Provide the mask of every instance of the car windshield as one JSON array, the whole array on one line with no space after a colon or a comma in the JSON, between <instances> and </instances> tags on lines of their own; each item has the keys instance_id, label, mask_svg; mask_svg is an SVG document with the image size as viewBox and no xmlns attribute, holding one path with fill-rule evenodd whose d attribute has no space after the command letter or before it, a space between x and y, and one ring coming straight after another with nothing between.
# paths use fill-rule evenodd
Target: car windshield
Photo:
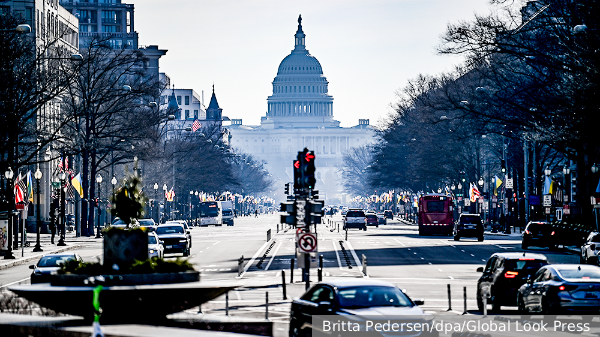
<instances>
[{"instance_id":1,"label":"car windshield","mask_svg":"<svg viewBox=\"0 0 600 337\"><path fill-rule=\"evenodd\" d=\"M203 217L216 217L219 215L219 211L218 206L216 202L202 202L200 206L200 216Z\"/></svg>"},{"instance_id":2,"label":"car windshield","mask_svg":"<svg viewBox=\"0 0 600 337\"><path fill-rule=\"evenodd\" d=\"M543 266L548 265L547 261L539 260L509 260L506 264L506 270L514 271L527 270L535 270L539 269Z\"/></svg>"},{"instance_id":3,"label":"car windshield","mask_svg":"<svg viewBox=\"0 0 600 337\"><path fill-rule=\"evenodd\" d=\"M357 287L341 289L338 292L339 302L340 308L360 308L386 306L413 306L413 304L408 297L397 288L393 287L375 286L363 287Z\"/></svg>"},{"instance_id":4,"label":"car windshield","mask_svg":"<svg viewBox=\"0 0 600 337\"><path fill-rule=\"evenodd\" d=\"M180 233L180 234L184 233L183 228L184 227L178 226L160 226L156 229L156 233L160 235L161 234L173 234Z\"/></svg>"},{"instance_id":5,"label":"car windshield","mask_svg":"<svg viewBox=\"0 0 600 337\"><path fill-rule=\"evenodd\" d=\"M346 217L365 217L365 216L364 212L360 211L348 211L346 215Z\"/></svg>"},{"instance_id":6,"label":"car windshield","mask_svg":"<svg viewBox=\"0 0 600 337\"><path fill-rule=\"evenodd\" d=\"M125 222L123 220L119 219L118 219L114 221L112 225L125 225Z\"/></svg>"},{"instance_id":7,"label":"car windshield","mask_svg":"<svg viewBox=\"0 0 600 337\"><path fill-rule=\"evenodd\" d=\"M565 279L570 280L568 279L575 280L593 280L597 283L600 279L600 268L595 268L591 269L585 268L583 269L557 269L558 273Z\"/></svg>"},{"instance_id":8,"label":"car windshield","mask_svg":"<svg viewBox=\"0 0 600 337\"><path fill-rule=\"evenodd\" d=\"M75 259L75 257L71 255L72 256L46 256L42 257L38 263L37 267L58 267L64 264L66 261Z\"/></svg>"},{"instance_id":9,"label":"car windshield","mask_svg":"<svg viewBox=\"0 0 600 337\"><path fill-rule=\"evenodd\" d=\"M148 236L148 244L157 244L157 240L155 236Z\"/></svg>"},{"instance_id":10,"label":"car windshield","mask_svg":"<svg viewBox=\"0 0 600 337\"><path fill-rule=\"evenodd\" d=\"M139 220L139 225L142 226L153 226L154 224L152 220L148 220L142 219L143 220Z\"/></svg>"}]
</instances>

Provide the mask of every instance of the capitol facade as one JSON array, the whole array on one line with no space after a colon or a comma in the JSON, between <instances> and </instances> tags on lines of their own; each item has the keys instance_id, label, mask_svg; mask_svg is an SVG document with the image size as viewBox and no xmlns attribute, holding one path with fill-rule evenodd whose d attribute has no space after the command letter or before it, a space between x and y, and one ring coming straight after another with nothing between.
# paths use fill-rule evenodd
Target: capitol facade
<instances>
[{"instance_id":1,"label":"capitol facade","mask_svg":"<svg viewBox=\"0 0 600 337\"><path fill-rule=\"evenodd\" d=\"M340 127L340 122L333 119L333 97L328 94L328 83L320 63L306 48L305 39L300 16L295 36L295 46L291 53L283 59L279 66L277 74L272 83L273 93L267 99L268 105L266 116L262 117L260 126L242 125L242 119L232 119L230 129L232 137L230 145L235 149L249 154L265 162L265 167L274 177L276 187L281 187L281 191L275 191L283 193L283 184L293 181L292 163L298 152L306 148L316 153L316 189L320 191L320 197L330 202L345 202L345 196L341 184L340 169L343 165L343 155L353 148L371 143L374 135L368 119L360 119L358 125L348 128Z\"/></svg>"}]
</instances>

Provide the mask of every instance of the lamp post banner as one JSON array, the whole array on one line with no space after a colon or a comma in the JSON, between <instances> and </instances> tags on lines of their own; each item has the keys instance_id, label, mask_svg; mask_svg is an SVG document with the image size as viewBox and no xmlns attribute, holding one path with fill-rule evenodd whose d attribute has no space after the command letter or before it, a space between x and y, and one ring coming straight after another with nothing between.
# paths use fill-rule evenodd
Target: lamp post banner
<instances>
[{"instance_id":1,"label":"lamp post banner","mask_svg":"<svg viewBox=\"0 0 600 337\"><path fill-rule=\"evenodd\" d=\"M1 219L0 222L0 250L8 250L8 244L9 240L8 233L8 220L6 219Z\"/></svg>"}]
</instances>

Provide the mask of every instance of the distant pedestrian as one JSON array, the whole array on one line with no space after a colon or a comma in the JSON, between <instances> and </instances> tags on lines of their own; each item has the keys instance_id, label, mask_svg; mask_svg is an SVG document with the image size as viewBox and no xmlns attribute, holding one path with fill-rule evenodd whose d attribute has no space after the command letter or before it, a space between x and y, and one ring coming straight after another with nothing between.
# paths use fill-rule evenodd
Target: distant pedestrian
<instances>
[{"instance_id":1,"label":"distant pedestrian","mask_svg":"<svg viewBox=\"0 0 600 337\"><path fill-rule=\"evenodd\" d=\"M498 220L499 223L501 228L502 228L505 233L508 233L509 231L509 230L506 226L506 219L504 215L505 214L501 214Z\"/></svg>"},{"instance_id":2,"label":"distant pedestrian","mask_svg":"<svg viewBox=\"0 0 600 337\"><path fill-rule=\"evenodd\" d=\"M259 216L258 215L258 210L255 210L255 217Z\"/></svg>"}]
</instances>

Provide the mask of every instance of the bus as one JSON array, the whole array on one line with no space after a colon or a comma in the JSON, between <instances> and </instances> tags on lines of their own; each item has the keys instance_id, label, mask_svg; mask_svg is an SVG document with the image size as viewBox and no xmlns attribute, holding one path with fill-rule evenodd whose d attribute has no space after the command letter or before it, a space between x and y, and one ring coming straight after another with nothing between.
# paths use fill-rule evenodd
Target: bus
<instances>
[{"instance_id":1,"label":"bus","mask_svg":"<svg viewBox=\"0 0 600 337\"><path fill-rule=\"evenodd\" d=\"M419 199L418 217L419 235L435 234L452 235L454 226L453 211L453 204L452 197L442 194L433 193L431 194L422 195Z\"/></svg>"},{"instance_id":2,"label":"bus","mask_svg":"<svg viewBox=\"0 0 600 337\"><path fill-rule=\"evenodd\" d=\"M217 201L208 201L206 202L201 202L199 206L200 214L200 226L210 226L208 225L222 226L223 223L221 203Z\"/></svg>"}]
</instances>

